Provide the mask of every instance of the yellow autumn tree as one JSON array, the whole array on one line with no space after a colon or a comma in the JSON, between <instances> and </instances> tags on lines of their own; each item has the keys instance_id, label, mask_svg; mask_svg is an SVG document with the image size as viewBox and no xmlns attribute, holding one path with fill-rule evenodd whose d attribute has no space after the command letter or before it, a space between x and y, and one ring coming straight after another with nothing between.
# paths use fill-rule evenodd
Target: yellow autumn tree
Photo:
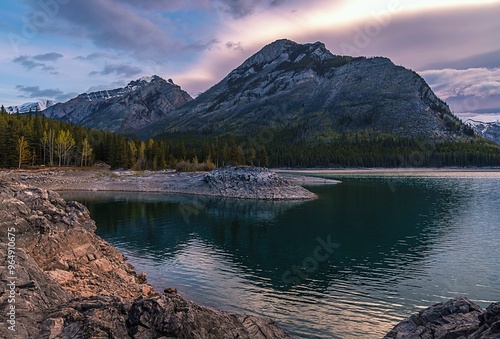
<instances>
[{"instance_id":1,"label":"yellow autumn tree","mask_svg":"<svg viewBox=\"0 0 500 339\"><path fill-rule=\"evenodd\" d=\"M19 137L16 144L16 148L18 155L18 168L21 168L21 165L26 162L30 160L31 160L31 152L29 148L29 144L27 140L24 136L20 136L22 137Z\"/></svg>"}]
</instances>

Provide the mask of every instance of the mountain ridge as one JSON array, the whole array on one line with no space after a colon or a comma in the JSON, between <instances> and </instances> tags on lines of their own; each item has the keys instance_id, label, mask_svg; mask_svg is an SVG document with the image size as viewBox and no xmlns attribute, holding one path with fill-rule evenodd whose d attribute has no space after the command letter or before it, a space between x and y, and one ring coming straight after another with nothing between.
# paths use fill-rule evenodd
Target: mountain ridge
<instances>
[{"instance_id":1,"label":"mountain ridge","mask_svg":"<svg viewBox=\"0 0 500 339\"><path fill-rule=\"evenodd\" d=\"M500 121L492 122L486 122L478 121L471 119L469 119L464 122L468 125L471 126L476 134L484 138L492 141L500 145Z\"/></svg>"},{"instance_id":2,"label":"mountain ridge","mask_svg":"<svg viewBox=\"0 0 500 339\"><path fill-rule=\"evenodd\" d=\"M19 112L21 114L32 112L35 112L38 108L38 111L42 111L49 107L54 106L57 102L58 101L51 99L37 99L37 101L34 101L26 102L22 104L9 106L5 108L7 112L12 114L15 113Z\"/></svg>"},{"instance_id":3,"label":"mountain ridge","mask_svg":"<svg viewBox=\"0 0 500 339\"><path fill-rule=\"evenodd\" d=\"M267 45L247 59L219 82L193 99L171 80L165 80L157 76L147 77L132 81L123 88L81 94L67 102L54 105L43 112L46 116L84 125L147 138L161 134L184 133L215 136L228 134L245 135L268 129L276 131L295 129L302 140L326 142L338 134L364 132L388 134L396 136L447 139L466 137L465 126L451 111L446 103L437 97L422 77L413 71L394 64L390 59L383 57L357 57L334 55L320 42L300 44L287 39L281 39Z\"/></svg>"},{"instance_id":4,"label":"mountain ridge","mask_svg":"<svg viewBox=\"0 0 500 339\"><path fill-rule=\"evenodd\" d=\"M388 58L380 57L369 58L333 55L321 41L302 45L286 39L282 39L265 46L228 74L225 78L190 102L169 113L157 122L138 132L142 136L176 132L186 132L205 135L233 133L243 135L264 128L273 129L303 127L303 135L309 139L328 139L331 134L367 130L405 136L448 137L463 126L450 110L447 104L436 96L423 78L413 71L394 65Z\"/></svg>"},{"instance_id":5,"label":"mountain ridge","mask_svg":"<svg viewBox=\"0 0 500 339\"><path fill-rule=\"evenodd\" d=\"M76 97L64 103L60 103L43 110L44 116L74 123L79 123L88 127L103 129L123 133L131 133L138 128L143 127L157 120L163 115L189 101L193 98L171 80L166 80L156 75L145 77L131 81L126 87L80 94Z\"/></svg>"}]
</instances>

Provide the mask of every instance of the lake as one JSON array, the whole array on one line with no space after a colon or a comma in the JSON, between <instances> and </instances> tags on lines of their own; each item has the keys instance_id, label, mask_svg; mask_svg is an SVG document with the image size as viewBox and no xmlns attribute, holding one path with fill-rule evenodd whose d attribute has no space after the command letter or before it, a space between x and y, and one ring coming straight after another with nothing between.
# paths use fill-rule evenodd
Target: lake
<instances>
[{"instance_id":1,"label":"lake","mask_svg":"<svg viewBox=\"0 0 500 339\"><path fill-rule=\"evenodd\" d=\"M105 192L64 192L62 197L84 202L97 224L97 234L122 251L139 272L146 272L150 283L159 291L174 285L184 297L200 304L232 312L247 313L271 317L293 336L304 338L382 337L398 322L421 308L458 296L467 296L484 307L500 298L500 172L412 172L351 173L320 173L323 177L341 180L342 184L307 187L320 196L316 201L297 202L243 201L175 195Z\"/></svg>"}]
</instances>

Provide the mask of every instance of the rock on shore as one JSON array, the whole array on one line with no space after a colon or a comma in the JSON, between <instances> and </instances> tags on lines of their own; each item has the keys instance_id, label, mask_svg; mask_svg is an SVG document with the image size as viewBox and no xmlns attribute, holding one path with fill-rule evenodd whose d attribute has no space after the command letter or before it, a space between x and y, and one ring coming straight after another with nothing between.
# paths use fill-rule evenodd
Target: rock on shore
<instances>
[{"instance_id":1,"label":"rock on shore","mask_svg":"<svg viewBox=\"0 0 500 339\"><path fill-rule=\"evenodd\" d=\"M412 338L419 339L423 338L436 339L462 338L477 339L500 339L500 302L492 303L486 310L482 310L479 306L466 298L457 298L445 302L436 304L411 316L394 327L384 338Z\"/></svg>"},{"instance_id":2,"label":"rock on shore","mask_svg":"<svg viewBox=\"0 0 500 339\"><path fill-rule=\"evenodd\" d=\"M95 224L84 205L74 202L65 202L57 193L15 182L0 180L0 265L1 269L0 282L2 287L0 297L0 337L39 338L81 338L108 337L123 338L127 337L142 338L164 337L181 338L288 338L287 334L271 320L252 316L238 316L199 306L180 297L173 289L159 296L147 282L144 274L137 274L120 252L94 234ZM15 268L8 270L8 249L15 252ZM15 332L10 329L13 318L7 314L15 306ZM16 283L11 294L11 282ZM14 246L7 247L8 239Z\"/></svg>"}]
</instances>

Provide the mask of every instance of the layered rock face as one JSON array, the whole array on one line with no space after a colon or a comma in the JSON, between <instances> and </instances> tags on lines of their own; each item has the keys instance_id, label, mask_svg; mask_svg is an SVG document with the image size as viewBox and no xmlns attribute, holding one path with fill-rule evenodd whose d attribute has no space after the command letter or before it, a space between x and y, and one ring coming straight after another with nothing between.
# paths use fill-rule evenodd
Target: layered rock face
<instances>
[{"instance_id":1,"label":"layered rock face","mask_svg":"<svg viewBox=\"0 0 500 339\"><path fill-rule=\"evenodd\" d=\"M164 337L185 338L282 338L289 337L271 320L250 316L237 316L202 307L183 299L172 290L160 296L147 283L144 274L138 275L117 250L94 234L95 225L86 208L77 202L66 202L56 193L10 181L0 181L0 237L2 241L0 248L1 285L3 289L0 298L0 337L37 338L85 338L108 337L123 338L127 337L142 338Z\"/></svg>"},{"instance_id":2,"label":"layered rock face","mask_svg":"<svg viewBox=\"0 0 500 339\"><path fill-rule=\"evenodd\" d=\"M457 298L446 302L437 304L425 309L403 321L394 327L384 338L413 338L417 339L426 338L446 339L451 338L488 339L496 339L500 338L500 302L493 303L484 310L474 303L466 298Z\"/></svg>"}]
</instances>

